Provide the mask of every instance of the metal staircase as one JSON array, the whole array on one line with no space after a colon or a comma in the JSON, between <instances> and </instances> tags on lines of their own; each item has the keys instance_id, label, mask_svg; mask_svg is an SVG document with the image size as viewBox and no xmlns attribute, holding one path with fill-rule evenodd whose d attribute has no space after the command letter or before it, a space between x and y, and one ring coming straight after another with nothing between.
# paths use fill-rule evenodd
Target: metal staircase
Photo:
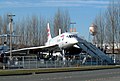
<instances>
[{"instance_id":1,"label":"metal staircase","mask_svg":"<svg viewBox=\"0 0 120 81\"><path fill-rule=\"evenodd\" d=\"M87 52L87 53L93 57L101 59L102 61L107 63L108 64L113 64L113 60L102 51L98 48L92 44L88 42L87 41L80 38L77 40L79 41L78 46L83 50Z\"/></svg>"}]
</instances>

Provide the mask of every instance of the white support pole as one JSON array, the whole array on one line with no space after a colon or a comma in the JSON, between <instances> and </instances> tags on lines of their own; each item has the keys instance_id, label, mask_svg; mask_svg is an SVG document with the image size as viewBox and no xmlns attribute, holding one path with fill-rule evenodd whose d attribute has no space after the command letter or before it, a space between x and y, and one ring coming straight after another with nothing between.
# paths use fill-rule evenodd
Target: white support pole
<instances>
[{"instance_id":1,"label":"white support pole","mask_svg":"<svg viewBox=\"0 0 120 81\"><path fill-rule=\"evenodd\" d=\"M65 56L65 50L62 50L63 62L64 66L65 64L66 59Z\"/></svg>"},{"instance_id":2,"label":"white support pole","mask_svg":"<svg viewBox=\"0 0 120 81\"><path fill-rule=\"evenodd\" d=\"M61 29L59 29L59 36L61 33Z\"/></svg>"}]
</instances>

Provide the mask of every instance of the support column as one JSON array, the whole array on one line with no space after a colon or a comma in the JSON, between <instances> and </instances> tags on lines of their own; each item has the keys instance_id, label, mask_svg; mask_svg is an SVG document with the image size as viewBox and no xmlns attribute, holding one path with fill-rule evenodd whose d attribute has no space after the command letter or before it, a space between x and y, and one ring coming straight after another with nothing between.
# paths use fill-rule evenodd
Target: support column
<instances>
[{"instance_id":1,"label":"support column","mask_svg":"<svg viewBox=\"0 0 120 81\"><path fill-rule=\"evenodd\" d=\"M63 62L65 66L66 57L65 59L65 50L62 50Z\"/></svg>"}]
</instances>

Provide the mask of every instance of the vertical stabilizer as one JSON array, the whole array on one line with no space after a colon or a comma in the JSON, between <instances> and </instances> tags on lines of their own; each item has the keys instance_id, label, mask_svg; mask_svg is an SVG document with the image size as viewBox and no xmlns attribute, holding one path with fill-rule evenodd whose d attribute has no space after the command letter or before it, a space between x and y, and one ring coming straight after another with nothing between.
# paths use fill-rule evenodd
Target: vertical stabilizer
<instances>
[{"instance_id":1,"label":"vertical stabilizer","mask_svg":"<svg viewBox=\"0 0 120 81\"><path fill-rule=\"evenodd\" d=\"M51 38L50 27L49 23L47 23L47 32L48 40L47 40L48 42Z\"/></svg>"}]
</instances>

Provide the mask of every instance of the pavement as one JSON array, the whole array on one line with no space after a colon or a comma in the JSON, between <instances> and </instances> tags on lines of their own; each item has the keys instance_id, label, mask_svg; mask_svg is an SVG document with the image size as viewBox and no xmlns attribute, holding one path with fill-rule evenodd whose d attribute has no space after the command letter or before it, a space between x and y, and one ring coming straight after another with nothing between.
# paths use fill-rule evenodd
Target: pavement
<instances>
[{"instance_id":1,"label":"pavement","mask_svg":"<svg viewBox=\"0 0 120 81\"><path fill-rule=\"evenodd\" d=\"M52 73L35 74L29 75L24 75L16 76L18 75L14 76L0 76L0 81L120 81L120 68L116 68L118 69L108 69L100 70L84 71L80 71L68 72Z\"/></svg>"}]
</instances>

